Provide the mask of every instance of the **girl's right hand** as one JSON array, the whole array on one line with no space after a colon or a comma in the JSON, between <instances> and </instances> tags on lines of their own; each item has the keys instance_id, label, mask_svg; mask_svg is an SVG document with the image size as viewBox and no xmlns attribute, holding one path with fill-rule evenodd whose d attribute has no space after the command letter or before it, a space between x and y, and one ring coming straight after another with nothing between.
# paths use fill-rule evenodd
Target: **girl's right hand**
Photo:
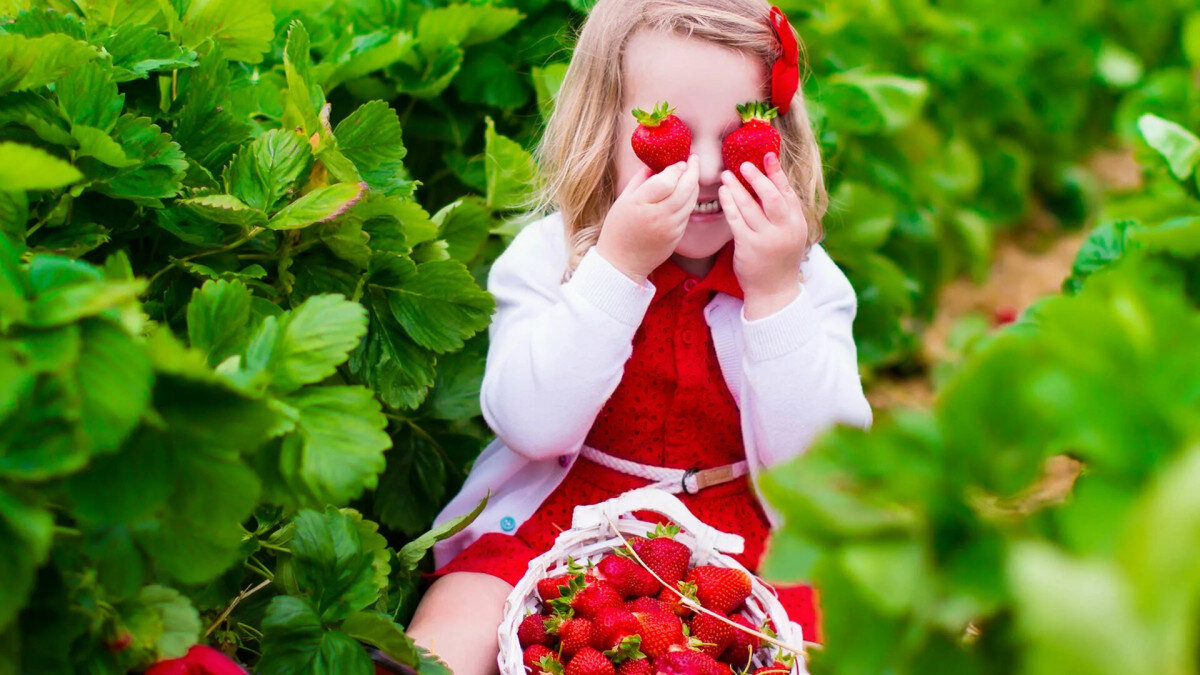
<instances>
[{"instance_id":1,"label":"girl's right hand","mask_svg":"<svg viewBox=\"0 0 1200 675\"><path fill-rule=\"evenodd\" d=\"M682 238L699 193L699 161L693 153L686 162L680 162L655 174L647 167L634 176L614 202L604 221L596 248L608 262L637 283L642 283L651 272L669 258Z\"/></svg>"}]
</instances>

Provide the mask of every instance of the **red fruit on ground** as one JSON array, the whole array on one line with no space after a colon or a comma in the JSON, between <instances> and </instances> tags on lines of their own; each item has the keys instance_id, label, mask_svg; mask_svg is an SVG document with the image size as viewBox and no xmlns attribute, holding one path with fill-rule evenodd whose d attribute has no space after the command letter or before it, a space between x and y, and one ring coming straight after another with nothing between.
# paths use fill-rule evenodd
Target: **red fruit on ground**
<instances>
[{"instance_id":1,"label":"red fruit on ground","mask_svg":"<svg viewBox=\"0 0 1200 675\"><path fill-rule=\"evenodd\" d=\"M678 532L678 528L673 526L665 527L660 525L648 540L634 545L634 550L647 566L667 584L673 587L683 578L687 571L692 552L683 544L673 539L674 534Z\"/></svg>"},{"instance_id":2,"label":"red fruit on ground","mask_svg":"<svg viewBox=\"0 0 1200 675\"><path fill-rule=\"evenodd\" d=\"M603 609L613 607L623 608L623 598L608 582L599 579L589 584L572 599L571 606L579 616L589 619L594 619Z\"/></svg>"},{"instance_id":3,"label":"red fruit on ground","mask_svg":"<svg viewBox=\"0 0 1200 675\"><path fill-rule=\"evenodd\" d=\"M749 666L753 653L761 647L762 642L760 638L738 630L734 629L734 640L726 650L719 656L719 660L731 664L740 670L744 670ZM754 630L758 630L747 617L739 614L729 617L733 622Z\"/></svg>"},{"instance_id":4,"label":"red fruit on ground","mask_svg":"<svg viewBox=\"0 0 1200 675\"><path fill-rule=\"evenodd\" d=\"M543 672L548 672L542 666L542 659L548 656L557 663L561 664L556 653L547 646L539 644L534 644L526 648L523 653L523 663L532 675L537 675Z\"/></svg>"},{"instance_id":5,"label":"red fruit on ground","mask_svg":"<svg viewBox=\"0 0 1200 675\"><path fill-rule=\"evenodd\" d=\"M634 560L614 553L605 556L596 566L598 576L611 584L623 598L652 595L658 591L660 585L653 575Z\"/></svg>"},{"instance_id":6,"label":"red fruit on ground","mask_svg":"<svg viewBox=\"0 0 1200 675\"><path fill-rule=\"evenodd\" d=\"M631 145L635 154L656 173L675 163L687 160L690 154L692 134L689 128L677 117L673 115L673 110L665 101L656 105L649 113L640 109L635 109L631 112L639 124L631 136Z\"/></svg>"},{"instance_id":7,"label":"red fruit on ground","mask_svg":"<svg viewBox=\"0 0 1200 675\"><path fill-rule=\"evenodd\" d=\"M672 645L685 645L687 640L684 634L682 621L676 615L660 612L635 612L634 615L639 622L640 626L641 643L640 647L641 651L651 657L656 658L666 653Z\"/></svg>"},{"instance_id":8,"label":"red fruit on ground","mask_svg":"<svg viewBox=\"0 0 1200 675\"><path fill-rule=\"evenodd\" d=\"M616 675L652 675L653 671L649 658L638 658L619 664L616 669Z\"/></svg>"},{"instance_id":9,"label":"red fruit on ground","mask_svg":"<svg viewBox=\"0 0 1200 675\"><path fill-rule=\"evenodd\" d=\"M601 652L586 646L572 657L565 670L566 675L615 675L615 669L612 663Z\"/></svg>"},{"instance_id":10,"label":"red fruit on ground","mask_svg":"<svg viewBox=\"0 0 1200 675\"><path fill-rule=\"evenodd\" d=\"M722 654L734 641L736 629L721 620L706 613L700 612L693 617L689 624L691 637L698 639L705 644L697 646L696 649L714 658Z\"/></svg>"},{"instance_id":11,"label":"red fruit on ground","mask_svg":"<svg viewBox=\"0 0 1200 675\"><path fill-rule=\"evenodd\" d=\"M752 590L751 580L748 574L742 570L707 565L694 567L687 572L687 581L697 584L697 598L703 607L726 614L731 614L740 609Z\"/></svg>"},{"instance_id":12,"label":"red fruit on ground","mask_svg":"<svg viewBox=\"0 0 1200 675\"><path fill-rule=\"evenodd\" d=\"M538 614L532 614L525 617L520 624L517 631L518 640L522 648L532 645L549 645L552 637L547 634L545 626L545 617Z\"/></svg>"},{"instance_id":13,"label":"red fruit on ground","mask_svg":"<svg viewBox=\"0 0 1200 675\"><path fill-rule=\"evenodd\" d=\"M655 661L655 674L660 675L715 675L720 670L716 660L706 654L696 651L685 649L671 651Z\"/></svg>"},{"instance_id":14,"label":"red fruit on ground","mask_svg":"<svg viewBox=\"0 0 1200 675\"><path fill-rule=\"evenodd\" d=\"M640 629L640 624L635 616L628 610L622 607L604 608L592 623L592 646L599 650L603 651L615 648L624 637L637 634Z\"/></svg>"},{"instance_id":15,"label":"red fruit on ground","mask_svg":"<svg viewBox=\"0 0 1200 675\"><path fill-rule=\"evenodd\" d=\"M560 655L565 659L569 658L585 647L590 646L592 635L592 624L589 620L581 618L574 618L563 621L559 629L560 641Z\"/></svg>"},{"instance_id":16,"label":"red fruit on ground","mask_svg":"<svg viewBox=\"0 0 1200 675\"><path fill-rule=\"evenodd\" d=\"M748 161L765 174L763 159L768 152L779 153L781 140L779 133L769 122L777 115L777 109L760 100L737 105L737 110L743 121L742 126L724 138L722 144L722 156L725 168L734 173L753 197L756 193L746 178L741 175L741 164Z\"/></svg>"}]
</instances>

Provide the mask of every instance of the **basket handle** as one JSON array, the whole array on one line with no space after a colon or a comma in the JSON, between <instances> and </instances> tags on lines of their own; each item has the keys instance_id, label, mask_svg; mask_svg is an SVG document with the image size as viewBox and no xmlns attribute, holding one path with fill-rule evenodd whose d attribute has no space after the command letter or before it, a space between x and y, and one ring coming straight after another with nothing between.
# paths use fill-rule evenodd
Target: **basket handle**
<instances>
[{"instance_id":1,"label":"basket handle","mask_svg":"<svg viewBox=\"0 0 1200 675\"><path fill-rule=\"evenodd\" d=\"M696 538L698 548L732 554L742 553L744 549L744 538L738 535L722 532L700 520L674 495L658 488L646 487L630 491L598 504L577 506L574 510L572 528L588 528L598 526L609 527L608 519L615 521L624 514L640 510L649 510L664 515Z\"/></svg>"}]
</instances>

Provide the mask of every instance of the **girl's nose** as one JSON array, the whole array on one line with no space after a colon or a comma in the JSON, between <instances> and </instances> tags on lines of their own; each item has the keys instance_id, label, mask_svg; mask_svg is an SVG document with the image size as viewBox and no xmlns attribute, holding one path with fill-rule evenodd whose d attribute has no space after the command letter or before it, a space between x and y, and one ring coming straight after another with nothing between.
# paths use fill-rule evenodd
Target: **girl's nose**
<instances>
[{"instance_id":1,"label":"girl's nose","mask_svg":"<svg viewBox=\"0 0 1200 675\"><path fill-rule=\"evenodd\" d=\"M699 162L699 175L698 180L701 185L715 185L720 184L721 180L720 176L723 169L723 161L721 153L721 142L717 141L693 142L692 152L697 154Z\"/></svg>"}]
</instances>

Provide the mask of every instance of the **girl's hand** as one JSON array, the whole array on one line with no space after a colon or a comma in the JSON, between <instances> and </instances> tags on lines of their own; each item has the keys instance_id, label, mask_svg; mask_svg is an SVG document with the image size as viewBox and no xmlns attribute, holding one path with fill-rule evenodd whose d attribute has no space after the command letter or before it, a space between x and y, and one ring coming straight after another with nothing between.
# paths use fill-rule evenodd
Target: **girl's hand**
<instances>
[{"instance_id":1,"label":"girl's hand","mask_svg":"<svg viewBox=\"0 0 1200 675\"><path fill-rule=\"evenodd\" d=\"M596 247L605 260L636 282L642 283L652 271L669 258L682 238L699 194L699 160L693 153L686 162L678 162L655 175L649 168L644 168L626 185L606 215Z\"/></svg>"},{"instance_id":2,"label":"girl's hand","mask_svg":"<svg viewBox=\"0 0 1200 675\"><path fill-rule=\"evenodd\" d=\"M767 316L789 304L800 292L800 266L808 251L808 225L799 199L781 168L776 153L768 153L764 159L765 175L749 162L742 163L741 172L754 189L761 204L745 188L730 170L722 172L723 185L719 190L719 200L734 237L734 269L745 296L744 310L747 319L751 320Z\"/></svg>"}]
</instances>

